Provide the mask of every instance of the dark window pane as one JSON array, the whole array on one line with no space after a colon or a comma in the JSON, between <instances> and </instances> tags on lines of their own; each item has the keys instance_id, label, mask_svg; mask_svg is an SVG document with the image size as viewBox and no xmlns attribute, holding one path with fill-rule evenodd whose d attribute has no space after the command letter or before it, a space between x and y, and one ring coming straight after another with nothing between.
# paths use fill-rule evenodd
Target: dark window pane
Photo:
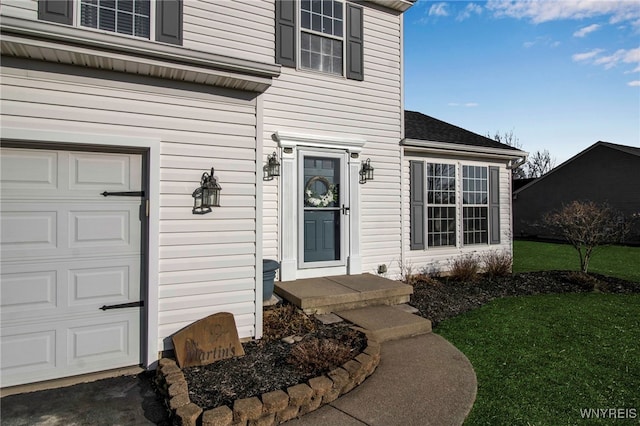
<instances>
[{"instance_id":1,"label":"dark window pane","mask_svg":"<svg viewBox=\"0 0 640 426\"><path fill-rule=\"evenodd\" d=\"M301 35L301 49L305 50L309 50L310 48L310 36L308 33L304 33L304 31Z\"/></svg>"},{"instance_id":2,"label":"dark window pane","mask_svg":"<svg viewBox=\"0 0 640 426\"><path fill-rule=\"evenodd\" d=\"M311 55L310 68L316 70L321 70L321 55L316 53L311 53Z\"/></svg>"},{"instance_id":3,"label":"dark window pane","mask_svg":"<svg viewBox=\"0 0 640 426\"><path fill-rule=\"evenodd\" d=\"M320 15L312 15L312 30L320 32L322 31L322 19Z\"/></svg>"},{"instance_id":4,"label":"dark window pane","mask_svg":"<svg viewBox=\"0 0 640 426\"><path fill-rule=\"evenodd\" d=\"M93 28L97 28L98 18L98 14L97 7L92 6L83 4L81 8L81 25Z\"/></svg>"},{"instance_id":5,"label":"dark window pane","mask_svg":"<svg viewBox=\"0 0 640 426\"><path fill-rule=\"evenodd\" d=\"M135 35L139 37L150 38L150 32L149 17L144 17L136 16L135 21L136 28L135 29Z\"/></svg>"},{"instance_id":6,"label":"dark window pane","mask_svg":"<svg viewBox=\"0 0 640 426\"><path fill-rule=\"evenodd\" d=\"M302 28L309 29L311 29L311 14L308 12L303 11L301 15L301 24Z\"/></svg>"},{"instance_id":7,"label":"dark window pane","mask_svg":"<svg viewBox=\"0 0 640 426\"><path fill-rule=\"evenodd\" d=\"M334 7L333 16L338 19L342 19L343 15L342 10L342 2L336 1L335 0L333 5Z\"/></svg>"},{"instance_id":8,"label":"dark window pane","mask_svg":"<svg viewBox=\"0 0 640 426\"><path fill-rule=\"evenodd\" d=\"M301 10L306 11L310 11L311 9L311 1L309 0L302 0L301 3Z\"/></svg>"},{"instance_id":9,"label":"dark window pane","mask_svg":"<svg viewBox=\"0 0 640 426\"><path fill-rule=\"evenodd\" d=\"M120 11L133 12L133 0L118 0L118 4L117 2L119 12Z\"/></svg>"},{"instance_id":10,"label":"dark window pane","mask_svg":"<svg viewBox=\"0 0 640 426\"><path fill-rule=\"evenodd\" d=\"M310 41L311 51L320 53L321 49L321 42L322 38L318 36L316 36L310 35Z\"/></svg>"},{"instance_id":11,"label":"dark window pane","mask_svg":"<svg viewBox=\"0 0 640 426\"><path fill-rule=\"evenodd\" d=\"M335 20L334 23L333 33L335 36L342 37L343 33L343 25L341 20Z\"/></svg>"},{"instance_id":12,"label":"dark window pane","mask_svg":"<svg viewBox=\"0 0 640 426\"><path fill-rule=\"evenodd\" d=\"M340 57L336 58L333 58L333 68L332 72L335 74L337 74L341 75L342 73L342 58Z\"/></svg>"},{"instance_id":13,"label":"dark window pane","mask_svg":"<svg viewBox=\"0 0 640 426\"><path fill-rule=\"evenodd\" d=\"M316 13L321 14L322 12L322 0L312 0L312 11Z\"/></svg>"},{"instance_id":14,"label":"dark window pane","mask_svg":"<svg viewBox=\"0 0 640 426\"><path fill-rule=\"evenodd\" d=\"M103 30L111 31L115 31L115 11L107 9L100 9L99 24L99 28Z\"/></svg>"},{"instance_id":15,"label":"dark window pane","mask_svg":"<svg viewBox=\"0 0 640 426\"><path fill-rule=\"evenodd\" d=\"M333 34L333 23L331 18L323 17L323 25L322 32L326 34Z\"/></svg>"},{"instance_id":16,"label":"dark window pane","mask_svg":"<svg viewBox=\"0 0 640 426\"><path fill-rule=\"evenodd\" d=\"M135 13L147 16L147 18L150 14L150 4L149 0L135 0Z\"/></svg>"},{"instance_id":17,"label":"dark window pane","mask_svg":"<svg viewBox=\"0 0 640 426\"><path fill-rule=\"evenodd\" d=\"M117 32L125 34L133 34L133 15L127 13L119 12L117 22Z\"/></svg>"},{"instance_id":18,"label":"dark window pane","mask_svg":"<svg viewBox=\"0 0 640 426\"><path fill-rule=\"evenodd\" d=\"M332 1L330 0L324 0L323 3L323 15L331 17L332 15L333 17L333 8Z\"/></svg>"},{"instance_id":19,"label":"dark window pane","mask_svg":"<svg viewBox=\"0 0 640 426\"><path fill-rule=\"evenodd\" d=\"M100 0L99 2L99 6L105 8L115 9L116 7L116 1L114 0Z\"/></svg>"}]
</instances>

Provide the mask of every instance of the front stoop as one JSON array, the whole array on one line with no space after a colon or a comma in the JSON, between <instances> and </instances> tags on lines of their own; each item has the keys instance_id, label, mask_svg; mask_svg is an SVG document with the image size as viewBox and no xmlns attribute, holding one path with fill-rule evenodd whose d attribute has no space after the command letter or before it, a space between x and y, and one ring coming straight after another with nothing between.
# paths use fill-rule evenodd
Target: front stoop
<instances>
[{"instance_id":1,"label":"front stoop","mask_svg":"<svg viewBox=\"0 0 640 426\"><path fill-rule=\"evenodd\" d=\"M371 274L361 274L305 279L288 282L275 282L275 293L301 309L308 314L322 314L377 305L396 305L408 302L413 291L412 286Z\"/></svg>"},{"instance_id":2,"label":"front stoop","mask_svg":"<svg viewBox=\"0 0 640 426\"><path fill-rule=\"evenodd\" d=\"M416 315L407 312L399 307L391 306L371 306L363 308L335 312L335 314L363 329L374 339L380 342L399 339L427 333L431 332L431 321Z\"/></svg>"}]
</instances>

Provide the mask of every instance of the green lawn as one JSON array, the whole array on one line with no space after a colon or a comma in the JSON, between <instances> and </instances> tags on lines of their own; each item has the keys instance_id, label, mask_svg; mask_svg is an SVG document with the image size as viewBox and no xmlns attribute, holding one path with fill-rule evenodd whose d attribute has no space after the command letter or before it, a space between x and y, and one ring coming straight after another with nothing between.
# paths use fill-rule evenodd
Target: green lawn
<instances>
[{"instance_id":1,"label":"green lawn","mask_svg":"<svg viewBox=\"0 0 640 426\"><path fill-rule=\"evenodd\" d=\"M590 293L503 298L470 312L442 322L435 330L467 355L475 369L478 380L478 393L476 402L465 425L546 425L611 424L612 420L586 421L581 418L580 409L635 409L636 419L613 419L616 425L637 424L640 417L640 311L640 295L618 295Z\"/></svg>"},{"instance_id":2,"label":"green lawn","mask_svg":"<svg viewBox=\"0 0 640 426\"><path fill-rule=\"evenodd\" d=\"M580 270L580 265L578 253L571 245L515 240L514 245L514 251L513 272L520 272L546 270ZM640 247L614 246L598 248L590 261L589 272L599 273L605 275L613 276L640 283Z\"/></svg>"}]
</instances>

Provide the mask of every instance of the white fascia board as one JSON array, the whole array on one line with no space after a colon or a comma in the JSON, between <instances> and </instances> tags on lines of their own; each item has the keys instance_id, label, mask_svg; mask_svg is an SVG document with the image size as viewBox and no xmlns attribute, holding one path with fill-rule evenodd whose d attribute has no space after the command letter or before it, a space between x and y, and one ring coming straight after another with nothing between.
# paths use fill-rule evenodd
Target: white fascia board
<instances>
[{"instance_id":1,"label":"white fascia board","mask_svg":"<svg viewBox=\"0 0 640 426\"><path fill-rule=\"evenodd\" d=\"M371 3L379 5L388 8L403 12L407 10L414 5L414 1L408 0L367 0Z\"/></svg>"},{"instance_id":2,"label":"white fascia board","mask_svg":"<svg viewBox=\"0 0 640 426\"><path fill-rule=\"evenodd\" d=\"M456 144L422 140L410 139L405 138L401 142L405 149L416 152L430 152L438 154L448 154L467 155L485 158L510 159L516 159L529 157L526 151L487 147L483 147L471 145Z\"/></svg>"},{"instance_id":3,"label":"white fascia board","mask_svg":"<svg viewBox=\"0 0 640 426\"><path fill-rule=\"evenodd\" d=\"M363 147L367 143L365 139L349 137L342 137L314 134L307 134L284 131L278 131L273 134L274 141L278 142L279 147L284 148L295 148L299 146L322 148L342 149L351 152L357 153L361 152Z\"/></svg>"},{"instance_id":4,"label":"white fascia board","mask_svg":"<svg viewBox=\"0 0 640 426\"><path fill-rule=\"evenodd\" d=\"M184 81L189 81L188 76L192 76L195 82L201 82L203 77L219 86L261 92L265 91L271 84L272 79L280 75L280 66L237 58L213 54L160 43L134 39L117 35L99 33L65 25L2 16L0 22L2 34L2 55L23 57L39 57L37 50L53 51L58 58L68 58L69 64L88 66L97 62L111 63L116 59L125 61L130 64L144 67L148 71L142 74L148 75L149 67L156 69L159 77L177 72L181 73Z\"/></svg>"}]
</instances>

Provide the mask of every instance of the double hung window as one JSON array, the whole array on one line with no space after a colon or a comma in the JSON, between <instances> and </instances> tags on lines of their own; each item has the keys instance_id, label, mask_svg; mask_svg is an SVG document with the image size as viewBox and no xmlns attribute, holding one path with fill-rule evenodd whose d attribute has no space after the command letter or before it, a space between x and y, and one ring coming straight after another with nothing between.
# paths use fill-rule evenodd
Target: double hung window
<instances>
[{"instance_id":1,"label":"double hung window","mask_svg":"<svg viewBox=\"0 0 640 426\"><path fill-rule=\"evenodd\" d=\"M432 247L447 246L456 246L456 180L455 165L451 164L428 163L427 170L427 245Z\"/></svg>"},{"instance_id":2,"label":"double hung window","mask_svg":"<svg viewBox=\"0 0 640 426\"><path fill-rule=\"evenodd\" d=\"M301 0L301 13L300 53L300 67L304 69L310 69L338 75L343 75L343 30L344 26L343 13L343 2L335 0Z\"/></svg>"},{"instance_id":3,"label":"double hung window","mask_svg":"<svg viewBox=\"0 0 640 426\"><path fill-rule=\"evenodd\" d=\"M81 0L80 7L80 26L87 27L150 39L150 33L151 11L150 4L150 0Z\"/></svg>"},{"instance_id":4,"label":"double hung window","mask_svg":"<svg viewBox=\"0 0 640 426\"><path fill-rule=\"evenodd\" d=\"M462 195L463 201L463 245L482 244L488 244L488 181L487 168L478 166L469 166L465 165L463 168L463 191Z\"/></svg>"}]
</instances>

